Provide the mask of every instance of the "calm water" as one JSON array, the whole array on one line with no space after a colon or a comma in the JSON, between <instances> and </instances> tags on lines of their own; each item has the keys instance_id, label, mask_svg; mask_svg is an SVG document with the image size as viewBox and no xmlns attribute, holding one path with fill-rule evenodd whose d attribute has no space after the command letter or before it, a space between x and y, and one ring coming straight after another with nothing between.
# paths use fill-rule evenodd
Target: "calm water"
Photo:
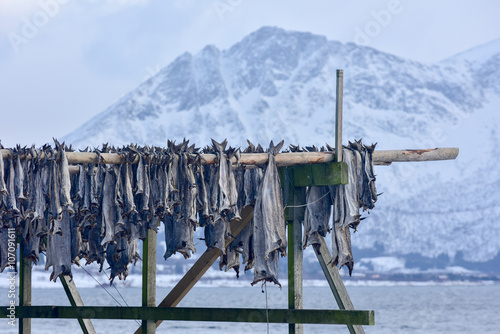
<instances>
[{"instance_id":1,"label":"calm water","mask_svg":"<svg viewBox=\"0 0 500 334\"><path fill-rule=\"evenodd\" d=\"M500 333L500 284L489 286L437 286L347 287L356 308L362 310L375 310L375 326L365 326L367 333L485 333ZM266 294L262 293L260 286L247 288L194 288L185 298L179 306L190 307L245 307L266 308ZM158 329L158 333L266 333L267 328L265 324L198 322L164 322ZM76 320L56 320L32 319L32 333L81 333ZM305 287L304 308L336 308L336 304L330 289L322 287ZM139 326L132 320L93 320L97 333L132 333ZM62 288L33 290L33 305L69 305ZM101 288L79 290L86 305L117 305L116 301ZM287 308L287 290L268 286L267 295L269 308ZM305 325L305 333L348 333L347 328L342 325ZM119 290L129 305L140 305L141 295L140 288L123 288ZM7 324L7 319L0 319L0 333L16 333L17 331ZM287 325L270 324L270 333L288 333ZM0 305L5 305L7 301L7 289L0 289ZM121 303L125 304L114 288L108 288L110 293ZM158 289L158 300L162 299L170 289Z\"/></svg>"}]
</instances>

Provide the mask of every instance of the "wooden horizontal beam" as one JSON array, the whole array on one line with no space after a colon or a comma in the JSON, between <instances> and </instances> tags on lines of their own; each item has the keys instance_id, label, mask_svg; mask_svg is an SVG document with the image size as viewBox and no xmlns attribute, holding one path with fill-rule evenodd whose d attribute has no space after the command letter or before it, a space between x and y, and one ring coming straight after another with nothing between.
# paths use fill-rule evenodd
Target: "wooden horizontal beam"
<instances>
[{"instance_id":1,"label":"wooden horizontal beam","mask_svg":"<svg viewBox=\"0 0 500 334\"><path fill-rule=\"evenodd\" d=\"M386 165L395 162L424 161L453 160L458 156L459 148L435 148L433 149L384 150L374 151L373 158L375 164ZM334 162L335 158L334 152L295 152L291 153L281 153L276 155L276 163L278 167ZM99 157L96 153L86 152L66 152L69 164L96 163L99 161ZM268 160L268 153L242 153L239 162L242 165L252 166L257 165L265 165ZM122 161L122 156L115 153L102 153L103 162L109 164L120 164ZM202 164L215 164L218 157L214 154L201 154ZM10 157L12 151L3 148L1 151L4 158ZM232 164L237 164L236 158L232 157Z\"/></svg>"},{"instance_id":2,"label":"wooden horizontal beam","mask_svg":"<svg viewBox=\"0 0 500 334\"><path fill-rule=\"evenodd\" d=\"M71 319L83 318L92 319L122 319L165 320L196 321L230 322L273 323L333 324L374 325L374 310L350 310L294 309L268 309L266 314L266 309L242 308L184 308L130 307L99 306L16 306L16 318L38 318ZM8 310L5 305L0 311L1 317L6 317Z\"/></svg>"}]
</instances>

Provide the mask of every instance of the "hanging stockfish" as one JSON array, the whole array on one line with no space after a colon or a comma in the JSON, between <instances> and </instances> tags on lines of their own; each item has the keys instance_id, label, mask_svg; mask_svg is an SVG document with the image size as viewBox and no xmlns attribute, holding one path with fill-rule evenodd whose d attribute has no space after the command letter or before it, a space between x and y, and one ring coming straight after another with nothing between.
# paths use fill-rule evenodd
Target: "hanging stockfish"
<instances>
[{"instance_id":1,"label":"hanging stockfish","mask_svg":"<svg viewBox=\"0 0 500 334\"><path fill-rule=\"evenodd\" d=\"M62 235L62 217L63 211L61 206L60 197L60 182L59 171L57 165L56 159L56 155L52 149L53 148L49 148L50 155L49 160L49 196L50 200L49 223L49 232L52 234L57 234Z\"/></svg>"},{"instance_id":2,"label":"hanging stockfish","mask_svg":"<svg viewBox=\"0 0 500 334\"><path fill-rule=\"evenodd\" d=\"M0 197L7 195L8 191L7 192L7 187L5 182L5 178L4 171L5 171L3 157L1 153L0 155ZM3 147L0 143L0 149L3 149ZM1 201L1 197L0 199ZM1 206L1 202L0 204Z\"/></svg>"},{"instance_id":3,"label":"hanging stockfish","mask_svg":"<svg viewBox=\"0 0 500 334\"><path fill-rule=\"evenodd\" d=\"M8 260L8 253L9 255L8 246L9 241L8 232L8 227L6 226L0 226L0 272L1 274L8 265L9 265ZM2 220L1 222L0 220L0 224L3 224Z\"/></svg>"},{"instance_id":4,"label":"hanging stockfish","mask_svg":"<svg viewBox=\"0 0 500 334\"><path fill-rule=\"evenodd\" d=\"M35 186L35 211L33 217L33 221L36 222L36 227L35 232L37 237L41 238L47 235L49 229L48 224L48 211L49 205L47 200L49 199L48 180L48 166L46 157L42 159L40 157L40 153L43 151L38 149L36 158L33 162L36 167Z\"/></svg>"},{"instance_id":5,"label":"hanging stockfish","mask_svg":"<svg viewBox=\"0 0 500 334\"><path fill-rule=\"evenodd\" d=\"M348 227L355 227L360 223L360 219L359 208L360 210L358 187L357 178L358 180L357 171L357 160L355 155L353 151L349 149L343 148L343 161L347 163L348 167L348 175L349 183L343 186L345 190L346 211L345 218L341 223L341 228Z\"/></svg>"},{"instance_id":6,"label":"hanging stockfish","mask_svg":"<svg viewBox=\"0 0 500 334\"><path fill-rule=\"evenodd\" d=\"M102 237L100 232L100 228L97 224L93 224L95 225L87 229L88 234L84 234L82 238L87 239L88 249L88 255L86 259L86 265L96 262L100 267L101 271L104 263L104 259L105 249L102 245Z\"/></svg>"},{"instance_id":7,"label":"hanging stockfish","mask_svg":"<svg viewBox=\"0 0 500 334\"><path fill-rule=\"evenodd\" d=\"M116 242L109 244L106 248L106 260L109 265L111 270L110 277L110 284L114 283L113 282L114 278L118 276L120 280L125 280L129 273L128 265L131 263L136 262L139 257L140 259L137 249L137 240L130 241L123 234L119 234L116 238Z\"/></svg>"},{"instance_id":8,"label":"hanging stockfish","mask_svg":"<svg viewBox=\"0 0 500 334\"><path fill-rule=\"evenodd\" d=\"M15 187L16 179L13 154L12 154L9 160L8 167L8 175L7 177L8 181L8 185L7 204L6 202L7 210L9 215L15 216L21 214L17 206Z\"/></svg>"},{"instance_id":9,"label":"hanging stockfish","mask_svg":"<svg viewBox=\"0 0 500 334\"><path fill-rule=\"evenodd\" d=\"M15 152L14 151L15 159L15 197L18 201L25 200L27 199L24 194L24 183L25 179L24 174L24 166L26 163L26 159L20 160L20 155L24 154L25 149L21 149L18 145Z\"/></svg>"},{"instance_id":10,"label":"hanging stockfish","mask_svg":"<svg viewBox=\"0 0 500 334\"><path fill-rule=\"evenodd\" d=\"M364 187L365 189L363 193L363 206L364 210L373 209L378 196L375 183L376 179L374 172L373 157L373 153L375 149L376 143L369 146L364 146L364 175L366 176L366 180L364 177Z\"/></svg>"},{"instance_id":11,"label":"hanging stockfish","mask_svg":"<svg viewBox=\"0 0 500 334\"><path fill-rule=\"evenodd\" d=\"M253 285L262 280L273 282L280 285L277 278L278 272L278 263L279 259L278 254L285 256L287 243L286 238L283 202L279 176L275 161L275 156L279 151L283 145L283 141L275 146L271 140L268 156L268 162L260 190L256 200L254 211L254 241L255 263Z\"/></svg>"},{"instance_id":12,"label":"hanging stockfish","mask_svg":"<svg viewBox=\"0 0 500 334\"><path fill-rule=\"evenodd\" d=\"M182 167L182 174L184 175L183 194L184 217L191 223L198 226L197 213L197 199L199 194L198 185L195 177L194 172L196 161L199 161L200 157L198 156L196 157L194 162L190 164L190 155L194 153L194 145L187 148L186 152L182 153L181 161Z\"/></svg>"},{"instance_id":13,"label":"hanging stockfish","mask_svg":"<svg viewBox=\"0 0 500 334\"><path fill-rule=\"evenodd\" d=\"M191 212L187 212L186 207L182 206L190 195L191 190L186 178L192 171L188 164L187 145L189 141L185 141L177 147L172 143L171 161L172 177L176 191L173 191L173 198L172 215L168 216L164 219L165 231L166 251L164 255L165 260L177 252L182 254L185 258L189 258L196 250L194 243L194 231L195 225L190 218ZM196 211L196 198L193 198L191 204ZM192 178L190 182L197 182Z\"/></svg>"},{"instance_id":14,"label":"hanging stockfish","mask_svg":"<svg viewBox=\"0 0 500 334\"><path fill-rule=\"evenodd\" d=\"M59 179L60 191L60 202L63 209L68 210L70 214L74 214L73 204L71 198L71 181L68 166L68 161L67 157L65 153L66 149L65 150L64 143L60 144L57 140L54 139L55 144L58 151L58 171L57 175Z\"/></svg>"},{"instance_id":15,"label":"hanging stockfish","mask_svg":"<svg viewBox=\"0 0 500 334\"><path fill-rule=\"evenodd\" d=\"M305 249L307 246L315 244L321 244L319 236L324 237L330 231L329 222L331 215L331 199L329 187L325 186L313 186L308 188L306 195L306 207L304 219L304 233L303 248Z\"/></svg>"},{"instance_id":16,"label":"hanging stockfish","mask_svg":"<svg viewBox=\"0 0 500 334\"><path fill-rule=\"evenodd\" d=\"M199 225L202 227L209 225L209 222L212 216L210 212L210 186L208 180L205 176L205 167L201 163L201 156L194 162L195 166L195 173L196 181L199 192L197 199L197 208L199 219Z\"/></svg>"},{"instance_id":17,"label":"hanging stockfish","mask_svg":"<svg viewBox=\"0 0 500 334\"><path fill-rule=\"evenodd\" d=\"M101 243L102 247L111 242L113 242L115 234L116 217L117 217L115 201L116 177L114 170L112 166L107 165L105 171L105 175L103 188L102 209L102 215L101 234L103 237Z\"/></svg>"},{"instance_id":18,"label":"hanging stockfish","mask_svg":"<svg viewBox=\"0 0 500 334\"><path fill-rule=\"evenodd\" d=\"M234 256L234 253L241 254L241 263L245 265L244 271L252 269L254 265L253 238L253 231L254 227L252 219L238 235L231 244L226 252L228 254L223 261L226 265L226 271L231 268L239 269L239 257ZM238 185L238 206L239 210L246 206L250 206L254 207L259 187L262 177L262 168L242 169L241 168L237 170L236 184ZM243 153L257 153L257 150L253 144L247 140L249 146L245 149Z\"/></svg>"},{"instance_id":19,"label":"hanging stockfish","mask_svg":"<svg viewBox=\"0 0 500 334\"><path fill-rule=\"evenodd\" d=\"M70 215L66 209L61 215L60 233L54 233L52 232L48 234L48 238L45 270L48 270L51 266L53 270L50 276L50 280L56 281L60 274L72 276L71 269L71 244Z\"/></svg>"}]
</instances>

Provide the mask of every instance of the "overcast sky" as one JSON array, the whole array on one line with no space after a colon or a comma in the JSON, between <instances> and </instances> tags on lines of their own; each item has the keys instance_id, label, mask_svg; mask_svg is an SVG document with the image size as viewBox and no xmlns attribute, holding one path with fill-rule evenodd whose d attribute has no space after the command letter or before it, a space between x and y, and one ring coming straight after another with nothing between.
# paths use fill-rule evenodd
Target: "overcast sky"
<instances>
[{"instance_id":1,"label":"overcast sky","mask_svg":"<svg viewBox=\"0 0 500 334\"><path fill-rule=\"evenodd\" d=\"M13 147L16 143L39 146L69 133L98 113L185 51L196 53L209 43L224 50L261 26L270 25L292 30L305 31L327 36L331 40L360 43L400 56L428 63L438 61L478 45L500 38L500 1L490 0L461 1L457 0L404 0L312 1L277 0L273 1L253 0L179 0L175 1L145 0L0 0L0 140L5 147Z\"/></svg>"}]
</instances>

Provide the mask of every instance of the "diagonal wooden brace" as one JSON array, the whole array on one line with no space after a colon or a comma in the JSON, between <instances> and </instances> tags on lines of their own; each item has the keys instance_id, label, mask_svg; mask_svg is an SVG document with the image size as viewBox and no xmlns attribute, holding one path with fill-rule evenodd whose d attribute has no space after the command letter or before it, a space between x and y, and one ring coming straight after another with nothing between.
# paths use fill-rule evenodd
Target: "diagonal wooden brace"
<instances>
[{"instance_id":1,"label":"diagonal wooden brace","mask_svg":"<svg viewBox=\"0 0 500 334\"><path fill-rule=\"evenodd\" d=\"M211 248L206 251L196 262L159 305L157 307L176 307L181 301L219 257L223 252L217 248ZM253 218L253 207L247 206L240 212L241 219L231 219L230 226L231 236L226 238L225 247L229 246L234 239ZM134 334L138 334L142 333L142 328L138 328ZM156 323L157 328L164 320L158 320Z\"/></svg>"}]
</instances>

